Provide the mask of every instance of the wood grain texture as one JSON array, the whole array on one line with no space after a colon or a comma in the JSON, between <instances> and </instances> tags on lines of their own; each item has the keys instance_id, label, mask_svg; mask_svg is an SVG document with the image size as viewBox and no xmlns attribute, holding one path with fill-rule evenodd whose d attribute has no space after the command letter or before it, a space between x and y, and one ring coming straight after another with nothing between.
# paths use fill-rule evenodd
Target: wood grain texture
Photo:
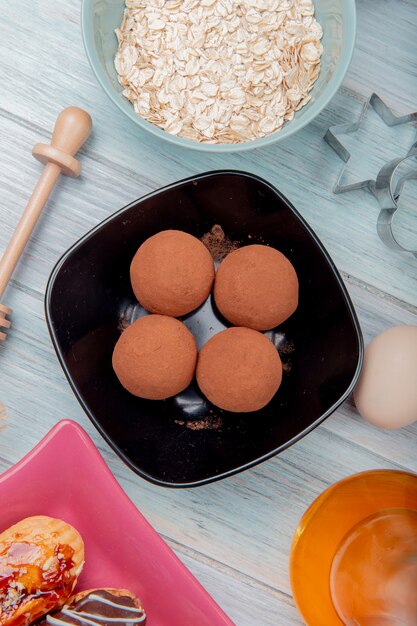
<instances>
[{"instance_id":1,"label":"wood grain texture","mask_svg":"<svg viewBox=\"0 0 417 626\"><path fill-rule=\"evenodd\" d=\"M31 449L59 418L71 417L88 431L127 494L239 626L290 626L303 623L292 602L288 573L290 542L300 516L315 497L336 480L362 470L380 467L404 468L417 472L416 442L417 424L396 432L379 431L359 418L350 400L314 432L281 455L238 476L199 489L171 491L146 483L127 469L90 424L68 386L53 351L44 320L43 296L48 275L61 254L90 228L133 199L180 178L210 169L237 168L259 174L282 190L314 228L341 269L357 310L366 341L386 327L401 323L417 323L417 260L388 250L378 239L375 228L377 208L374 198L365 191L335 197L331 191L342 164L321 138L329 125L354 119L372 90L378 92L396 111L403 113L417 109L416 55L417 2L413 0L358 0L358 39L354 58L343 89L315 121L285 143L240 155L207 155L175 148L139 132L108 100L95 81L83 52L79 24L80 3L63 0L22 0L18 3L3 2L0 24L0 249L4 248L41 169L30 155L33 144L48 141L58 110L72 104L87 108L94 118L94 134L81 153L83 175L77 181L62 178L27 249L3 301L13 308L13 328L4 346L0 346L0 401L8 407L7 427L0 430L0 471L4 471ZM381 146L381 158L387 160L392 156L387 147Z\"/></svg>"}]
</instances>

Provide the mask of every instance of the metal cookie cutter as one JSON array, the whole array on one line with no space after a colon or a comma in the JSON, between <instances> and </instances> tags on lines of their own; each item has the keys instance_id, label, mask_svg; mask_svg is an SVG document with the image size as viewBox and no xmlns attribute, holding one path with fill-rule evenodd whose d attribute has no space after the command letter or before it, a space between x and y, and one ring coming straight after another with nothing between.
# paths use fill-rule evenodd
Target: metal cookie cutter
<instances>
[{"instance_id":1,"label":"metal cookie cutter","mask_svg":"<svg viewBox=\"0 0 417 626\"><path fill-rule=\"evenodd\" d=\"M372 107L385 124L390 127L417 121L417 112L397 117L375 92L370 98L364 105L358 120L352 123L345 123L333 126L328 129L324 137L325 141L332 147L345 164L342 169L333 190L336 194L364 188L368 188L371 192L375 194L375 187L376 181L371 179L364 180L345 185L340 184L351 155L336 135L350 133L357 131L363 122L369 107ZM417 141L415 141L411 149L417 146Z\"/></svg>"},{"instance_id":2,"label":"metal cookie cutter","mask_svg":"<svg viewBox=\"0 0 417 626\"><path fill-rule=\"evenodd\" d=\"M413 250L403 246L399 243L394 234L392 224L395 213L398 209L398 201L406 181L412 179L417 179L417 147L413 146L406 157L396 159L383 166L378 174L373 191L380 205L380 211L377 222L377 232L382 241L390 248L398 251L412 253L417 259L417 250ZM399 177L395 184L395 178L400 167L404 164L409 162L410 167L410 171Z\"/></svg>"}]
</instances>

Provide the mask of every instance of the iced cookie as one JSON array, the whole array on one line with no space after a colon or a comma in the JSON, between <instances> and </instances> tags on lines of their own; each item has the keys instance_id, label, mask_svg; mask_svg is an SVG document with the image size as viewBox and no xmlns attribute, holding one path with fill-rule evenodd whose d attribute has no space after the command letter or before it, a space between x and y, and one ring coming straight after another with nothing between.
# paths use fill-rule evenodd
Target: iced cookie
<instances>
[{"instance_id":1,"label":"iced cookie","mask_svg":"<svg viewBox=\"0 0 417 626\"><path fill-rule=\"evenodd\" d=\"M146 615L139 599L130 591L123 589L94 589L96 590L83 591L73 596L63 608L56 613L44 617L38 624L51 624L55 626L63 626L67 624L91 626L95 625L100 626L135 626L139 624L145 624Z\"/></svg>"}]
</instances>

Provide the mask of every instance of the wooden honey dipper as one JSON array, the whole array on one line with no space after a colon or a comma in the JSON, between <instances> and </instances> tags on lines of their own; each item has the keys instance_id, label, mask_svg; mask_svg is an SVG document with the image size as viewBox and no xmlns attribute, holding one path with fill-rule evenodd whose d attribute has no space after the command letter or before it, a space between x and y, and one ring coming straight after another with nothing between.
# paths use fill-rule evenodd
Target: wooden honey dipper
<instances>
[{"instance_id":1,"label":"wooden honey dipper","mask_svg":"<svg viewBox=\"0 0 417 626\"><path fill-rule=\"evenodd\" d=\"M61 112L56 121L50 145L44 144L35 144L32 153L45 167L10 240L0 260L0 299L3 294L19 259L37 222L43 208L58 178L61 173L74 177L78 177L81 170L80 163L74 156L89 136L92 128L92 121L90 115L82 109L74 107L68 107ZM11 314L11 309L0 303L0 328L9 329L11 324L10 320L5 317ZM6 333L0 331L0 342L6 338Z\"/></svg>"}]
</instances>

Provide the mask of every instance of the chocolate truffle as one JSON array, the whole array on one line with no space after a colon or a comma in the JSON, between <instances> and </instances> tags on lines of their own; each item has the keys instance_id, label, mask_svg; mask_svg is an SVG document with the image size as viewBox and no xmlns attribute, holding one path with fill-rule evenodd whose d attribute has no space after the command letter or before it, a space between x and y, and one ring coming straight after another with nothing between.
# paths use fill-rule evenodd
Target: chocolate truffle
<instances>
[{"instance_id":1,"label":"chocolate truffle","mask_svg":"<svg viewBox=\"0 0 417 626\"><path fill-rule=\"evenodd\" d=\"M233 327L221 332L210 339L203 347L199 355L196 374L198 385L205 396L215 405L225 410L233 412L246 412L257 411L269 403L279 388L282 378L282 366L280 357L275 347L262 333L246 328Z\"/></svg>"},{"instance_id":2,"label":"chocolate truffle","mask_svg":"<svg viewBox=\"0 0 417 626\"><path fill-rule=\"evenodd\" d=\"M214 296L216 304L219 310L228 321L237 326L243 326L258 330L270 330L283 322L296 310L298 303L298 279L294 268L290 262L284 255L274 248L262 245L250 245L238 249L229 254L222 262L217 272L214 288Z\"/></svg>"},{"instance_id":3,"label":"chocolate truffle","mask_svg":"<svg viewBox=\"0 0 417 626\"><path fill-rule=\"evenodd\" d=\"M130 272L132 287L136 297L147 311L176 317L184 315L194 310L204 302L210 293L214 278L214 262L208 250L198 239L187 233L176 230L165 230L149 238L140 246L131 263Z\"/></svg>"},{"instance_id":4,"label":"chocolate truffle","mask_svg":"<svg viewBox=\"0 0 417 626\"><path fill-rule=\"evenodd\" d=\"M145 399L160 400L176 395L185 389L193 379L197 358L197 349L195 340L193 336L183 323L171 317L156 315L150 315L138 319L123 332L115 346L112 360L113 368L121 384L132 394Z\"/></svg>"}]
</instances>

